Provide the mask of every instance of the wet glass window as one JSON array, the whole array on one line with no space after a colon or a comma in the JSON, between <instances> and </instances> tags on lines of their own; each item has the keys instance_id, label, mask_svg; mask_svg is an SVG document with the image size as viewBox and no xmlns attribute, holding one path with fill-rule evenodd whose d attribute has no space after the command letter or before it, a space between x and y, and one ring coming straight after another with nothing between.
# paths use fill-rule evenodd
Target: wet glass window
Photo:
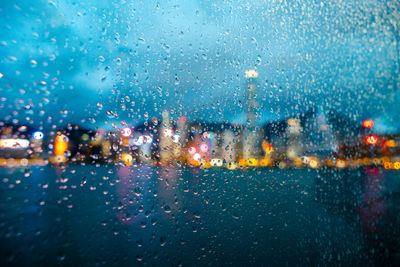
<instances>
[{"instance_id":1,"label":"wet glass window","mask_svg":"<svg viewBox=\"0 0 400 267\"><path fill-rule=\"evenodd\" d=\"M292 1L275 0L109 1L16 0L0 2L0 266L7 266L221 266L325 266L329 265L400 266L400 2L392 0Z\"/></svg>"}]
</instances>

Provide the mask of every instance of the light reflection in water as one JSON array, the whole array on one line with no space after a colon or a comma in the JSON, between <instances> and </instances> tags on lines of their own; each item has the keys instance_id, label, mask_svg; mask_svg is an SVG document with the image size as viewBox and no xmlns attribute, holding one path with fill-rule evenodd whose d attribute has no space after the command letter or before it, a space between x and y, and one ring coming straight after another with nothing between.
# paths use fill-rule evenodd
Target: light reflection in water
<instances>
[{"instance_id":1,"label":"light reflection in water","mask_svg":"<svg viewBox=\"0 0 400 267\"><path fill-rule=\"evenodd\" d=\"M118 197L118 200L116 208L116 216L121 224L130 225L135 224L139 224L141 228L146 228L148 219L151 213L152 208L149 200L153 198L154 188L153 189L154 167L150 166L131 167L125 166L121 166L116 173L119 181L116 185L116 189Z\"/></svg>"},{"instance_id":2,"label":"light reflection in water","mask_svg":"<svg viewBox=\"0 0 400 267\"><path fill-rule=\"evenodd\" d=\"M397 257L397 252L391 248L398 247L395 235L399 230L399 226L392 221L396 221L396 204L395 193L397 189L395 184L388 186L387 181L388 176L394 174L390 172L377 167L369 167L365 169L349 170L320 170L315 183L315 197L317 201L327 208L328 212L332 214L346 219L347 223L355 225L360 231L364 244L364 249L369 258L377 264L384 262L389 264L392 260L399 262L393 258Z\"/></svg>"},{"instance_id":3,"label":"light reflection in water","mask_svg":"<svg viewBox=\"0 0 400 267\"><path fill-rule=\"evenodd\" d=\"M371 167L365 170L365 182L364 191L362 195L362 202L359 210L358 211L360 222L364 232L369 235L374 235L379 233L381 226L380 225L384 220L387 214L388 206L387 202L384 198L383 194L385 189L384 185L385 177L384 173L380 169L376 167Z\"/></svg>"}]
</instances>

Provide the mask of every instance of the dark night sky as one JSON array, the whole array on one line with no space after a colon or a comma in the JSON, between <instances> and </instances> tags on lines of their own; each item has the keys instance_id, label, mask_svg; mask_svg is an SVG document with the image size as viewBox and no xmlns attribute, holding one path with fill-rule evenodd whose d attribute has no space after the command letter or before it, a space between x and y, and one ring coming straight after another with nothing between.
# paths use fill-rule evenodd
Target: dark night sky
<instances>
[{"instance_id":1,"label":"dark night sky","mask_svg":"<svg viewBox=\"0 0 400 267\"><path fill-rule=\"evenodd\" d=\"M376 121L377 131L396 131L399 127L400 97L396 85L399 81L398 37L393 30L399 27L399 8L394 1L334 1L325 4L319 1L139 1L0 1L0 106L0 119L9 121L15 119L22 123L29 121L35 126L61 126L68 122L79 123L85 126L110 128L113 122L119 127L121 120L134 125L146 117L159 116L164 109L169 110L174 118L184 115L190 119L220 121L224 120L244 122L245 70L255 68L259 72L258 83L261 122L282 118L305 111L316 106L325 110L333 110L355 120L371 118Z\"/></svg>"}]
</instances>

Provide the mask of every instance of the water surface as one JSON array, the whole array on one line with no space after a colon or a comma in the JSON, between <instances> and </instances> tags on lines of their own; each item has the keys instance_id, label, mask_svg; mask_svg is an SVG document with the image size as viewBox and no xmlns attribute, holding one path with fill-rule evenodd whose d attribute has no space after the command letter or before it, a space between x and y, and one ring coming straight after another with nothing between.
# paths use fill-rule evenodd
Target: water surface
<instances>
[{"instance_id":1,"label":"water surface","mask_svg":"<svg viewBox=\"0 0 400 267\"><path fill-rule=\"evenodd\" d=\"M337 171L331 170L285 169L242 170L165 168L147 166L131 167L109 166L71 166L63 168L53 167L0 168L0 239L1 266L43 266L66 265L84 266L103 265L180 265L189 266L212 265L271 265L275 266L349 264L369 266L384 264L393 265L400 263L399 205L400 177L398 172L385 171L377 168Z\"/></svg>"}]
</instances>

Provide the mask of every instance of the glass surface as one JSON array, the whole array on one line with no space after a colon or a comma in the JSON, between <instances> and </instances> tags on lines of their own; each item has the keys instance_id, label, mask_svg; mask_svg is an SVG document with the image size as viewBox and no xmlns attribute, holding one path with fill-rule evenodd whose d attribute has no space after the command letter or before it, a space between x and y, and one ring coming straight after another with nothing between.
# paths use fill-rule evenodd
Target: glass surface
<instances>
[{"instance_id":1,"label":"glass surface","mask_svg":"<svg viewBox=\"0 0 400 267\"><path fill-rule=\"evenodd\" d=\"M325 266L329 265L390 266L400 265L400 107L400 1L361 1L218 1L104 1L18 0L0 2L0 266L132 266L136 265L175 266L226 266Z\"/></svg>"}]
</instances>

